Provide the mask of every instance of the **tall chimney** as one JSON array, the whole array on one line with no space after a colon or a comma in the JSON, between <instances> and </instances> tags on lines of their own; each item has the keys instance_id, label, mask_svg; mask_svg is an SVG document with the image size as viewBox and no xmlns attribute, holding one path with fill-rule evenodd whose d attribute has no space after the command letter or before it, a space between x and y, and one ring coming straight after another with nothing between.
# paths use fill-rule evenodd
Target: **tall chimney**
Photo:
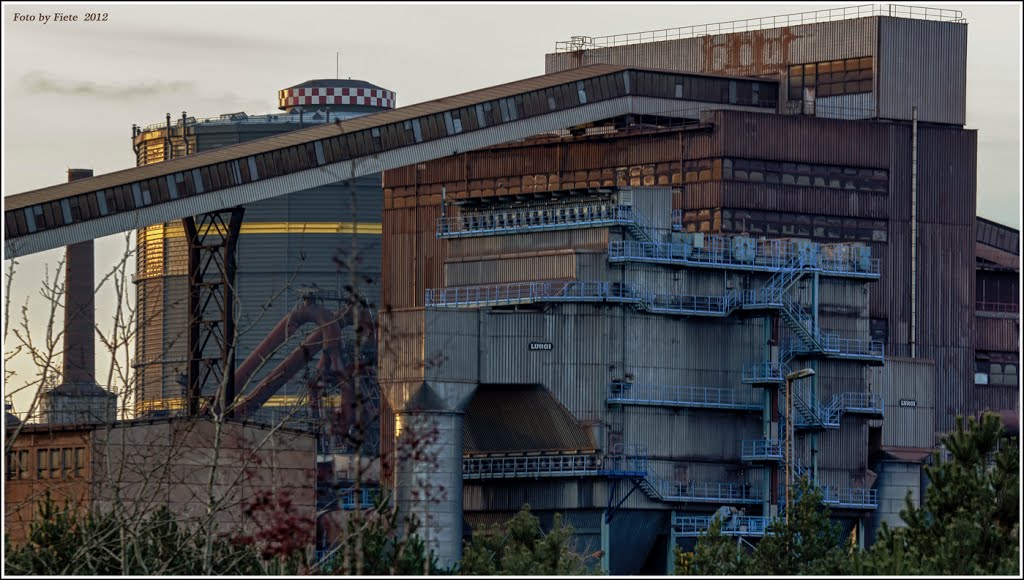
<instances>
[{"instance_id":1,"label":"tall chimney","mask_svg":"<svg viewBox=\"0 0 1024 580\"><path fill-rule=\"evenodd\" d=\"M63 366L65 383L86 383L95 384L95 315L94 292L94 244L92 240L66 246L65 281L66 292L65 301L65 325ZM92 169L68 169L68 182L93 176Z\"/></svg>"},{"instance_id":2,"label":"tall chimney","mask_svg":"<svg viewBox=\"0 0 1024 580\"><path fill-rule=\"evenodd\" d=\"M63 383L44 393L42 406L44 422L54 424L107 423L116 420L116 395L99 387L95 379L95 360L94 243L91 240L66 246L65 279L65 314L63 368ZM68 169L68 182L93 177L93 171L89 169Z\"/></svg>"}]
</instances>

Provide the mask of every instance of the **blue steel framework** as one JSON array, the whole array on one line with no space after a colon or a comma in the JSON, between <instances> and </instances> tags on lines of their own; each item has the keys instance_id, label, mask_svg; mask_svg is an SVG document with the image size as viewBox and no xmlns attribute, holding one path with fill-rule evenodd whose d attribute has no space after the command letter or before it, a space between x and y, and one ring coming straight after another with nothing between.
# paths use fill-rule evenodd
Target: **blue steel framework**
<instances>
[{"instance_id":1,"label":"blue steel framework","mask_svg":"<svg viewBox=\"0 0 1024 580\"><path fill-rule=\"evenodd\" d=\"M788 330L776 361L762 361L743 367L742 382L756 386L781 387L796 357L825 357L883 364L884 343L823 333L816 323L816 316L794 300L788 289L808 273L877 281L880 277L879 260L870 258L869 248L847 244L825 244L777 239L756 239L745 236L677 234L671 243L656 243L643 214L632 207L600 202L553 209L536 208L480 212L437 220L437 238L459 238L593 227L621 226L637 240L611 241L608 253L610 263L636 262L773 273L767 284L756 290L731 290L720 296L679 295L648 292L641 284L600 281L527 282L427 289L424 306L431 308L496 306L550 302L605 302L627 304L640 311L666 315L726 317L739 310L776 311ZM667 502L725 503L757 505L767 501L747 484L665 481L649 471L646 454L623 458L631 469L609 469L596 455L503 458L469 458L464 461L464 479L602 476L632 479L637 487L651 499ZM748 411L763 410L763 406L739 402L734 390L708 387L644 385L616 382L609 386L607 403ZM825 404L795 389L796 428L803 432L839 428L843 413L882 418L884 406L881 396L854 392L839 393ZM772 469L785 468L784 443L778 439L743 440L741 460ZM878 501L875 489L824 487L824 504L845 509L877 509ZM723 520L723 534L755 537L768 533L771 517L734 516ZM708 529L714 516L672 516L672 537L697 536ZM816 477L814 471L793 460L796 476ZM606 520L626 498L613 505L614 488L610 494ZM680 230L680 213L673 212L673 230ZM780 514L785 510L784 494L779 494ZM780 418L779 433L786 423Z\"/></svg>"}]
</instances>

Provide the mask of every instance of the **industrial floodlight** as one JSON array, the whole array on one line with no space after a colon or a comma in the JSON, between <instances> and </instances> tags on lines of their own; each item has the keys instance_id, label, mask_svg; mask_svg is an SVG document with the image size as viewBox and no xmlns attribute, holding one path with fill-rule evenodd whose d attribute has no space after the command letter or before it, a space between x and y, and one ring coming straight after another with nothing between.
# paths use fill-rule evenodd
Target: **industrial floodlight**
<instances>
[{"instance_id":1,"label":"industrial floodlight","mask_svg":"<svg viewBox=\"0 0 1024 580\"><path fill-rule=\"evenodd\" d=\"M791 499L793 456L793 400L791 382L797 380L809 377L815 375L815 370L808 368L804 368L792 372L786 375L785 380L786 410L786 435L785 439L786 447L785 451L786 471L786 514L785 519L788 524L788 514L792 508Z\"/></svg>"}]
</instances>

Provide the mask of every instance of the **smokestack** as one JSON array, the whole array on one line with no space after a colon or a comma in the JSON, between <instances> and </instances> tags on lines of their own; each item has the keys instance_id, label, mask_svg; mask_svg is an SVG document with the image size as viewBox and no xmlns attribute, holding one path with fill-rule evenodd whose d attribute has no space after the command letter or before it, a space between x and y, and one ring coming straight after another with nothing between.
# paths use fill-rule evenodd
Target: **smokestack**
<instances>
[{"instance_id":1,"label":"smokestack","mask_svg":"<svg viewBox=\"0 0 1024 580\"><path fill-rule=\"evenodd\" d=\"M116 416L116 399L115 395L99 387L95 379L95 356L94 247L93 240L66 246L65 279L65 306L63 376L62 384L44 394L43 402L44 420L48 423L88 423L113 421ZM92 169L68 169L68 182L93 176Z\"/></svg>"},{"instance_id":2,"label":"smokestack","mask_svg":"<svg viewBox=\"0 0 1024 580\"><path fill-rule=\"evenodd\" d=\"M64 383L88 383L95 384L95 343L94 330L95 326L94 281L94 242L91 240L66 246L65 281L66 292L65 309L64 358L63 363ZM68 169L68 182L93 176L92 169Z\"/></svg>"}]
</instances>

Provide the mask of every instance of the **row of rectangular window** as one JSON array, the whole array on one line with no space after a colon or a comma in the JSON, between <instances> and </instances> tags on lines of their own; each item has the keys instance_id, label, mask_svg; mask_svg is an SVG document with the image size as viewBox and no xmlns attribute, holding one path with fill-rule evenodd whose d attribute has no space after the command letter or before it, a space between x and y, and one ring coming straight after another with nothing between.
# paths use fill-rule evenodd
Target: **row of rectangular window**
<instances>
[{"instance_id":1,"label":"row of rectangular window","mask_svg":"<svg viewBox=\"0 0 1024 580\"><path fill-rule=\"evenodd\" d=\"M862 168L759 160L736 158L707 158L687 161L683 164L683 181L691 183L724 179L729 180L761 182L774 184L843 189L882 193L888 193L888 172L883 169Z\"/></svg>"},{"instance_id":2,"label":"row of rectangular window","mask_svg":"<svg viewBox=\"0 0 1024 580\"><path fill-rule=\"evenodd\" d=\"M1017 365L1004 363L991 363L987 361L976 361L976 367L975 384L979 384L983 385L988 384L995 385L1016 386L1018 383L1018 370Z\"/></svg>"},{"instance_id":3,"label":"row of rectangular window","mask_svg":"<svg viewBox=\"0 0 1024 580\"><path fill-rule=\"evenodd\" d=\"M37 479L65 479L84 477L85 447L69 448L52 448L36 449L35 475ZM6 476L7 480L18 479L28 479L32 473L31 458L29 450L15 450L7 453L7 469Z\"/></svg>"},{"instance_id":4,"label":"row of rectangular window","mask_svg":"<svg viewBox=\"0 0 1024 580\"><path fill-rule=\"evenodd\" d=\"M862 57L842 60L790 66L788 77L788 93L790 99L801 99L805 88L815 88L815 97L821 97L872 92L873 88L873 57Z\"/></svg>"},{"instance_id":5,"label":"row of rectangular window","mask_svg":"<svg viewBox=\"0 0 1024 580\"><path fill-rule=\"evenodd\" d=\"M632 94L631 86L635 86L637 95L713 100L745 103L757 97L747 97L749 88L755 96L762 83L687 76L678 74L628 71L568 83L426 116L248 157L244 160L226 162L78 196L70 199L42 204L5 214L5 222L14 237L168 201L374 154L396 148L455 135L467 130L476 130L577 106Z\"/></svg>"}]
</instances>

